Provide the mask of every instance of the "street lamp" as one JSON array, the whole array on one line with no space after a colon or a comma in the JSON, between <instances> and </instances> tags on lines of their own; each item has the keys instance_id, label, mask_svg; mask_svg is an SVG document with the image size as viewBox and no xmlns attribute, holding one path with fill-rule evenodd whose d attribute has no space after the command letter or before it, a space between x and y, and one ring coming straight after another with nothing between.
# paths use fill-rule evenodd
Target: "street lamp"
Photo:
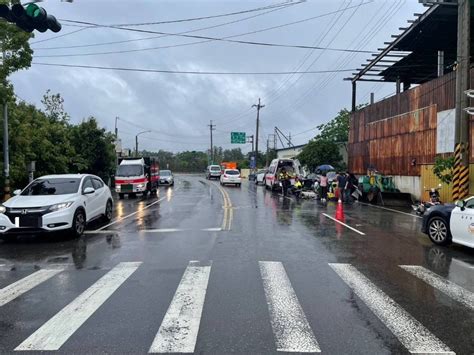
<instances>
[{"instance_id":1,"label":"street lamp","mask_svg":"<svg viewBox=\"0 0 474 355\"><path fill-rule=\"evenodd\" d=\"M136 136L135 138L136 142L135 156L138 157L138 136L145 133L149 133L151 132L150 130L146 130L146 131L139 132Z\"/></svg>"}]
</instances>

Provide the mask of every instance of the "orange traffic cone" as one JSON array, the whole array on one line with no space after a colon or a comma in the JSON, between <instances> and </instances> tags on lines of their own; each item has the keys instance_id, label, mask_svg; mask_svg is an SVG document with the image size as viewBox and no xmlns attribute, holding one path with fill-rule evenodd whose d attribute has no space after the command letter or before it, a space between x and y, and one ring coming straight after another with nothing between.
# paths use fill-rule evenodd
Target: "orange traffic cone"
<instances>
[{"instance_id":1,"label":"orange traffic cone","mask_svg":"<svg viewBox=\"0 0 474 355\"><path fill-rule=\"evenodd\" d=\"M344 214L343 205L342 203L338 203L338 205L336 207L336 214L335 218L340 221L344 221L345 217Z\"/></svg>"}]
</instances>

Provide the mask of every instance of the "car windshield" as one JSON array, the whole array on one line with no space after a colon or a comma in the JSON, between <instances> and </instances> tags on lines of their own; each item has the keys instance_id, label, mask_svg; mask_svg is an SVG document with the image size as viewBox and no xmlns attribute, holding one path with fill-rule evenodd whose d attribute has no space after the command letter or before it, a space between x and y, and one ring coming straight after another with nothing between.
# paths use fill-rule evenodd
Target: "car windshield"
<instances>
[{"instance_id":1,"label":"car windshield","mask_svg":"<svg viewBox=\"0 0 474 355\"><path fill-rule=\"evenodd\" d=\"M238 175L240 174L238 170L227 170L225 173L228 175Z\"/></svg>"},{"instance_id":2,"label":"car windshield","mask_svg":"<svg viewBox=\"0 0 474 355\"><path fill-rule=\"evenodd\" d=\"M80 183L80 179L76 179L72 178L69 179L65 178L56 178L54 179L39 179L32 182L21 194L23 196L55 195L60 195L77 193L79 188Z\"/></svg>"},{"instance_id":3,"label":"car windshield","mask_svg":"<svg viewBox=\"0 0 474 355\"><path fill-rule=\"evenodd\" d=\"M143 166L141 165L120 165L117 170L116 175L116 176L125 177L135 176L139 176L143 175Z\"/></svg>"},{"instance_id":4,"label":"car windshield","mask_svg":"<svg viewBox=\"0 0 474 355\"><path fill-rule=\"evenodd\" d=\"M219 171L222 169L218 166L211 166L210 169L212 171Z\"/></svg>"},{"instance_id":5,"label":"car windshield","mask_svg":"<svg viewBox=\"0 0 474 355\"><path fill-rule=\"evenodd\" d=\"M160 176L165 177L171 176L171 171L167 170L163 170L161 171L160 172Z\"/></svg>"}]
</instances>

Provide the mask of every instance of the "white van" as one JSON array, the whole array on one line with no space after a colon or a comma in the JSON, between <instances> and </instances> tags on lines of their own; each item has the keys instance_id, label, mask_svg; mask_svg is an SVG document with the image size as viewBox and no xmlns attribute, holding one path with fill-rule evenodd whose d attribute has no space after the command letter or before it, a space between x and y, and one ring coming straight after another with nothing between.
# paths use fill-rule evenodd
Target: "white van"
<instances>
[{"instance_id":1,"label":"white van","mask_svg":"<svg viewBox=\"0 0 474 355\"><path fill-rule=\"evenodd\" d=\"M206 178L210 180L213 179L220 179L221 173L221 169L220 165L211 165L207 167L206 172Z\"/></svg>"},{"instance_id":2,"label":"white van","mask_svg":"<svg viewBox=\"0 0 474 355\"><path fill-rule=\"evenodd\" d=\"M275 190L279 188L279 183L278 176L282 168L285 168L289 175L293 177L291 180L291 185L295 184L294 183L294 177L297 176L301 177L303 171L300 162L296 159L273 159L268 169L268 172L265 176L265 184L266 188L270 188L271 190Z\"/></svg>"}]
</instances>

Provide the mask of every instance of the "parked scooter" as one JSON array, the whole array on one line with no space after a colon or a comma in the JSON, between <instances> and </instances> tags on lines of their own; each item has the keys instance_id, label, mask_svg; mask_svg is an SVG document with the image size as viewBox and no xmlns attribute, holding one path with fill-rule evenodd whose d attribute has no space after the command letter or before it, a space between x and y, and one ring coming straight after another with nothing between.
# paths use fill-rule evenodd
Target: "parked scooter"
<instances>
[{"instance_id":1,"label":"parked scooter","mask_svg":"<svg viewBox=\"0 0 474 355\"><path fill-rule=\"evenodd\" d=\"M428 190L424 190L428 192L429 192L429 201L423 201L416 205L412 205L412 209L413 208L417 215L423 215L427 209L428 209L433 206L441 204L439 190L440 190L442 185L441 184L436 188L432 188Z\"/></svg>"}]
</instances>

